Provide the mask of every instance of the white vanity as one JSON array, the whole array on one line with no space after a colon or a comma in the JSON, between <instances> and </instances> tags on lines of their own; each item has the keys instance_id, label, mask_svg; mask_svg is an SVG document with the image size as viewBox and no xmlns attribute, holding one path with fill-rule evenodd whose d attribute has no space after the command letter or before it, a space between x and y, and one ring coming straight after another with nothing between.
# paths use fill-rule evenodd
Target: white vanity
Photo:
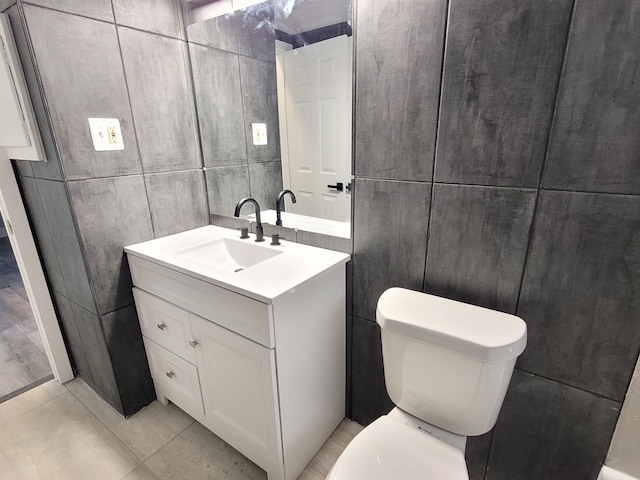
<instances>
[{"instance_id":1,"label":"white vanity","mask_svg":"<svg viewBox=\"0 0 640 480\"><path fill-rule=\"evenodd\" d=\"M255 237L240 240L240 232L215 226L208 226L125 248L133 278L135 300L147 355L158 398L162 403L173 402L265 470L270 480L282 479L293 480L298 476L343 418L345 405L345 264L350 258L345 254L284 241L278 246L254 242Z\"/></svg>"}]
</instances>

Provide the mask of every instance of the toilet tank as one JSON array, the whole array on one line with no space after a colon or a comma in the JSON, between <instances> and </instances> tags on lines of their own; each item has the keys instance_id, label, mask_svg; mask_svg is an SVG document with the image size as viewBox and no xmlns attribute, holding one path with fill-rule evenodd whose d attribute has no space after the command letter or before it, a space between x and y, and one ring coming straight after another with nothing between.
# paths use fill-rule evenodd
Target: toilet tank
<instances>
[{"instance_id":1,"label":"toilet tank","mask_svg":"<svg viewBox=\"0 0 640 480\"><path fill-rule=\"evenodd\" d=\"M382 293L377 306L377 321L381 328L385 380L388 395L399 408L437 427L461 435L472 436L484 434L494 426L503 402L517 357L523 352L526 344L526 323L516 316L427 294L399 288L392 288Z\"/></svg>"}]
</instances>

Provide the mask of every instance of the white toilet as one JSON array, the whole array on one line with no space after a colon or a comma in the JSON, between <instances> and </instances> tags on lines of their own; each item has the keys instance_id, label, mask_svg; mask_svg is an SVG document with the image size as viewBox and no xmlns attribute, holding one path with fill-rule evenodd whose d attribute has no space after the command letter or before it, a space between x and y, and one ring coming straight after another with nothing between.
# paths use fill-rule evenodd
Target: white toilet
<instances>
[{"instance_id":1,"label":"white toilet","mask_svg":"<svg viewBox=\"0 0 640 480\"><path fill-rule=\"evenodd\" d=\"M377 419L353 439L333 466L327 477L332 480L362 479L373 480L423 479L428 480L468 480L464 451L467 435L475 436L488 432L495 424L518 356L526 346L526 325L523 320L515 316L431 295L398 288L391 288L383 293L378 302L376 315L381 331L386 388L396 407L388 414Z\"/></svg>"}]
</instances>

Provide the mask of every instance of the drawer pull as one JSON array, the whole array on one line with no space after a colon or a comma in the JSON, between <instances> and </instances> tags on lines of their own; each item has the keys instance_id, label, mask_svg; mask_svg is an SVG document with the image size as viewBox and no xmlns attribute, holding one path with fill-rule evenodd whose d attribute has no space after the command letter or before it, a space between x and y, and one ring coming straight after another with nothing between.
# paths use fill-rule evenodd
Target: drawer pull
<instances>
[{"instance_id":1,"label":"drawer pull","mask_svg":"<svg viewBox=\"0 0 640 480\"><path fill-rule=\"evenodd\" d=\"M166 376L170 378L173 378L175 375L176 374L172 371L168 371L170 372L166 372Z\"/></svg>"},{"instance_id":2,"label":"drawer pull","mask_svg":"<svg viewBox=\"0 0 640 480\"><path fill-rule=\"evenodd\" d=\"M189 340L189 345L193 348L194 348L198 345L198 341L196 340L191 340L190 342Z\"/></svg>"},{"instance_id":3,"label":"drawer pull","mask_svg":"<svg viewBox=\"0 0 640 480\"><path fill-rule=\"evenodd\" d=\"M165 330L166 326L166 324L162 323L158 324L157 323L157 328L161 330Z\"/></svg>"}]
</instances>

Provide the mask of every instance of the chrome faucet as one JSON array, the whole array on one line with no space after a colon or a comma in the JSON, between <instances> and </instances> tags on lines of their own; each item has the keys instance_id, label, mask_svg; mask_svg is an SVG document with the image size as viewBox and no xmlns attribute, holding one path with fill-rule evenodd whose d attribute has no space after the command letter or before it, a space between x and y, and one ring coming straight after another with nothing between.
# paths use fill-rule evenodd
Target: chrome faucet
<instances>
[{"instance_id":1,"label":"chrome faucet","mask_svg":"<svg viewBox=\"0 0 640 480\"><path fill-rule=\"evenodd\" d=\"M260 207L258 203L255 199L251 198L242 198L238 203L235 208L234 217L240 217L240 211L243 205L248 202L253 204L255 208L256 218L256 242L264 242L263 227L261 222L261 218Z\"/></svg>"},{"instance_id":2,"label":"chrome faucet","mask_svg":"<svg viewBox=\"0 0 640 480\"><path fill-rule=\"evenodd\" d=\"M277 216L276 225L282 226L281 213L281 208L284 196L288 193L290 195L293 203L296 203L296 198L294 194L291 190L286 189L281 191L278 195L276 203L276 208Z\"/></svg>"}]
</instances>

